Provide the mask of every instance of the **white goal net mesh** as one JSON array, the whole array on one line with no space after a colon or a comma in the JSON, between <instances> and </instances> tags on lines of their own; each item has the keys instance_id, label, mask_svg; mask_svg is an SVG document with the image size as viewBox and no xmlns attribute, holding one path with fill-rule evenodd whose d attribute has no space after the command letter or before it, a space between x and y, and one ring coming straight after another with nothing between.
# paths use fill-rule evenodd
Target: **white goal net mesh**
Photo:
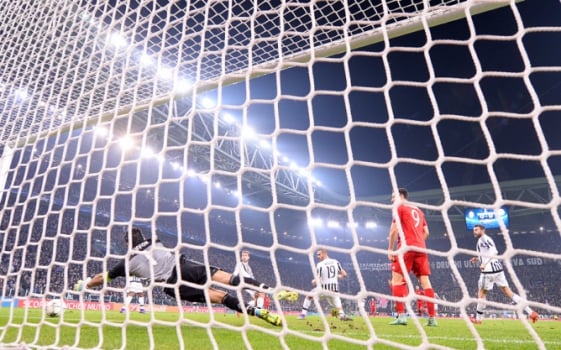
<instances>
[{"instance_id":1,"label":"white goal net mesh","mask_svg":"<svg viewBox=\"0 0 561 350\"><path fill-rule=\"evenodd\" d=\"M561 96L561 6L559 1L381 0L232 1L208 0L176 1L4 1L0 1L0 260L0 346L23 348L306 348L428 348L561 347L560 341L524 318L524 305L540 313L540 322L556 319L561 310L560 270ZM146 283L145 314L140 314L136 297L129 306L124 295L127 280L118 279L82 294L71 291L76 282L108 270L128 256L122 236L133 224L186 257L233 272L243 250L250 250L254 276L277 291L298 291L298 301L277 300L272 292L269 310L282 316L280 328L210 303L179 302L162 292L161 283ZM391 194L399 187L407 187L412 201L425 211L431 235L427 242L440 325L439 330L428 330L416 312L415 277L408 278L407 310L411 323L398 329L389 325L395 310L389 283L388 233L392 218ZM497 245L511 289L524 299L515 306L496 287L487 297L485 313L491 328L495 318L514 325L498 338L469 322L476 309L479 269L469 260L477 254L471 224L483 220ZM297 320L305 297L313 287L317 248L326 248L349 274L339 282L344 311L354 320L346 323L332 316L325 302L312 303L306 321ZM245 292L218 285L245 300ZM62 298L65 308L49 302Z\"/></svg>"}]
</instances>

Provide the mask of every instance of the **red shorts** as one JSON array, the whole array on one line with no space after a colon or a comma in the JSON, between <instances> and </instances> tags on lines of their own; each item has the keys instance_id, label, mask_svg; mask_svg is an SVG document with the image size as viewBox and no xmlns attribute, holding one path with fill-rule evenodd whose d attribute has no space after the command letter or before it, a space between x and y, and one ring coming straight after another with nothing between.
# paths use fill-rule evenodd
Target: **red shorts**
<instances>
[{"instance_id":1,"label":"red shorts","mask_svg":"<svg viewBox=\"0 0 561 350\"><path fill-rule=\"evenodd\" d=\"M416 252L414 251L408 251L403 256L406 269L407 269L407 273L413 272L417 278L424 275L430 276L430 265L427 253ZM403 273L398 259L395 259L392 263L391 269L393 273L394 272L404 275Z\"/></svg>"}]
</instances>

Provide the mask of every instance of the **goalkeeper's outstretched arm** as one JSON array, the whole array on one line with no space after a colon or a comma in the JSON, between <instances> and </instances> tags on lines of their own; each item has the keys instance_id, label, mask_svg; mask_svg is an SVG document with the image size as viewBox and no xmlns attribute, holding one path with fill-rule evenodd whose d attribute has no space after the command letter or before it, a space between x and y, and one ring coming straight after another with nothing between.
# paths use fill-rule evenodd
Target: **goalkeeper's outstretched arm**
<instances>
[{"instance_id":1,"label":"goalkeeper's outstretched arm","mask_svg":"<svg viewBox=\"0 0 561 350\"><path fill-rule=\"evenodd\" d=\"M108 273L104 272L105 273L99 273L87 281L86 286L88 288L92 288L103 285L105 281L109 282L112 280L108 277Z\"/></svg>"},{"instance_id":2,"label":"goalkeeper's outstretched arm","mask_svg":"<svg viewBox=\"0 0 561 350\"><path fill-rule=\"evenodd\" d=\"M81 291L85 288L92 288L103 285L105 281L110 282L111 280L108 275L108 273L104 272L105 273L100 273L91 278L87 278L86 280L79 280L74 286L74 290L77 291Z\"/></svg>"}]
</instances>

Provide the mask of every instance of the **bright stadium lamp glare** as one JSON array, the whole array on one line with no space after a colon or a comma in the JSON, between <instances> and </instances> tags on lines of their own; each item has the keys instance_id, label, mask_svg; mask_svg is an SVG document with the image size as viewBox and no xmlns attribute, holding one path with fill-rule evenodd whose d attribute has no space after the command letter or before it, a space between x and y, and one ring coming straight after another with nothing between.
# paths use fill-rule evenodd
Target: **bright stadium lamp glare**
<instances>
[{"instance_id":1,"label":"bright stadium lamp glare","mask_svg":"<svg viewBox=\"0 0 561 350\"><path fill-rule=\"evenodd\" d=\"M220 182L215 182L214 184L215 188L220 189L222 186Z\"/></svg>"},{"instance_id":2,"label":"bright stadium lamp glare","mask_svg":"<svg viewBox=\"0 0 561 350\"><path fill-rule=\"evenodd\" d=\"M149 147L148 147L141 149L141 157L145 158L149 158L154 156L155 154L153 150Z\"/></svg>"},{"instance_id":3,"label":"bright stadium lamp glare","mask_svg":"<svg viewBox=\"0 0 561 350\"><path fill-rule=\"evenodd\" d=\"M261 140L259 143L260 147L261 147L265 149L269 149L271 148L271 144L269 142L265 140Z\"/></svg>"},{"instance_id":4,"label":"bright stadium lamp glare","mask_svg":"<svg viewBox=\"0 0 561 350\"><path fill-rule=\"evenodd\" d=\"M62 120L66 118L67 116L67 112L66 110L62 110L58 115L57 118L60 120Z\"/></svg>"},{"instance_id":5,"label":"bright stadium lamp glare","mask_svg":"<svg viewBox=\"0 0 561 350\"><path fill-rule=\"evenodd\" d=\"M365 228L369 229L373 229L377 227L377 223L372 221L368 221L367 223L366 221Z\"/></svg>"},{"instance_id":6,"label":"bright stadium lamp glare","mask_svg":"<svg viewBox=\"0 0 561 350\"><path fill-rule=\"evenodd\" d=\"M192 177L197 176L197 173L193 170L192 169L188 169L186 172L187 176Z\"/></svg>"},{"instance_id":7,"label":"bright stadium lamp glare","mask_svg":"<svg viewBox=\"0 0 561 350\"><path fill-rule=\"evenodd\" d=\"M171 163L172 169L177 170L181 168L180 164L177 162L173 162Z\"/></svg>"},{"instance_id":8,"label":"bright stadium lamp glare","mask_svg":"<svg viewBox=\"0 0 561 350\"><path fill-rule=\"evenodd\" d=\"M320 218L312 218L310 222L310 225L313 227L322 227L323 225L323 220Z\"/></svg>"},{"instance_id":9,"label":"bright stadium lamp glare","mask_svg":"<svg viewBox=\"0 0 561 350\"><path fill-rule=\"evenodd\" d=\"M152 66L154 63L154 61L152 57L145 52L143 52L140 54L139 61L141 65L141 66L146 67Z\"/></svg>"},{"instance_id":10,"label":"bright stadium lamp glare","mask_svg":"<svg viewBox=\"0 0 561 350\"><path fill-rule=\"evenodd\" d=\"M172 69L166 67L162 67L158 70L157 77L163 80L171 80L173 77L173 73Z\"/></svg>"},{"instance_id":11,"label":"bright stadium lamp glare","mask_svg":"<svg viewBox=\"0 0 561 350\"><path fill-rule=\"evenodd\" d=\"M229 124L233 124L235 122L235 118L229 113L223 113L222 116L223 120L227 123Z\"/></svg>"},{"instance_id":12,"label":"bright stadium lamp glare","mask_svg":"<svg viewBox=\"0 0 561 350\"><path fill-rule=\"evenodd\" d=\"M243 127L241 132L241 136L246 139L251 139L255 137L256 135L254 129L248 126L244 126L246 127Z\"/></svg>"},{"instance_id":13,"label":"bright stadium lamp glare","mask_svg":"<svg viewBox=\"0 0 561 350\"><path fill-rule=\"evenodd\" d=\"M204 174L200 174L199 177L202 182L206 184L210 181L208 180L210 180L208 175Z\"/></svg>"},{"instance_id":14,"label":"bright stadium lamp glare","mask_svg":"<svg viewBox=\"0 0 561 350\"><path fill-rule=\"evenodd\" d=\"M298 172L301 176L306 177L310 176L310 171L308 169L304 168L300 168L299 167Z\"/></svg>"},{"instance_id":15,"label":"bright stadium lamp glare","mask_svg":"<svg viewBox=\"0 0 561 350\"><path fill-rule=\"evenodd\" d=\"M19 88L15 90L14 94L17 100L25 100L28 96L28 92L27 88Z\"/></svg>"},{"instance_id":16,"label":"bright stadium lamp glare","mask_svg":"<svg viewBox=\"0 0 561 350\"><path fill-rule=\"evenodd\" d=\"M216 101L214 99L207 97L203 97L201 101L201 105L205 108L209 108L207 109L213 108L217 105Z\"/></svg>"},{"instance_id":17,"label":"bright stadium lamp glare","mask_svg":"<svg viewBox=\"0 0 561 350\"><path fill-rule=\"evenodd\" d=\"M123 137L119 140L119 144L123 150L128 150L133 148L134 146L134 140L130 137L128 135Z\"/></svg>"},{"instance_id":18,"label":"bright stadium lamp glare","mask_svg":"<svg viewBox=\"0 0 561 350\"><path fill-rule=\"evenodd\" d=\"M340 223L338 221L330 220L329 220L327 224L327 227L330 228L338 228L340 227Z\"/></svg>"},{"instance_id":19,"label":"bright stadium lamp glare","mask_svg":"<svg viewBox=\"0 0 561 350\"><path fill-rule=\"evenodd\" d=\"M174 92L176 93L183 94L189 92L192 88L192 83L188 80L180 78L174 81Z\"/></svg>"},{"instance_id":20,"label":"bright stadium lamp glare","mask_svg":"<svg viewBox=\"0 0 561 350\"><path fill-rule=\"evenodd\" d=\"M94 132L95 136L104 137L106 137L108 134L109 133L107 128L103 126L95 126L94 128Z\"/></svg>"},{"instance_id":21,"label":"bright stadium lamp glare","mask_svg":"<svg viewBox=\"0 0 561 350\"><path fill-rule=\"evenodd\" d=\"M313 176L311 176L311 180L314 184L318 186L322 186L322 182Z\"/></svg>"},{"instance_id":22,"label":"bright stadium lamp glare","mask_svg":"<svg viewBox=\"0 0 561 350\"><path fill-rule=\"evenodd\" d=\"M108 44L113 47L117 49L121 49L127 46L128 44L126 38L119 33L118 32L115 32L111 33L108 39Z\"/></svg>"}]
</instances>

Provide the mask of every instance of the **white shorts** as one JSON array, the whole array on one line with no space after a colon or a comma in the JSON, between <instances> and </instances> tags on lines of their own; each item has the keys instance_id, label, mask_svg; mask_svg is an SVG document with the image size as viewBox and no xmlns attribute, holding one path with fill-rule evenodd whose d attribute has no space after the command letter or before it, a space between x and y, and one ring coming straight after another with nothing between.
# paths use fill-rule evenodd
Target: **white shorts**
<instances>
[{"instance_id":1,"label":"white shorts","mask_svg":"<svg viewBox=\"0 0 561 350\"><path fill-rule=\"evenodd\" d=\"M499 287L508 287L508 282L504 273L504 271L496 273L490 274L481 274L479 279L478 284L479 289L482 289L488 291L492 290L495 284Z\"/></svg>"},{"instance_id":2,"label":"white shorts","mask_svg":"<svg viewBox=\"0 0 561 350\"><path fill-rule=\"evenodd\" d=\"M144 292L144 287L142 283L138 282L130 282L126 290L127 295L128 294L131 293L140 294Z\"/></svg>"},{"instance_id":3,"label":"white shorts","mask_svg":"<svg viewBox=\"0 0 561 350\"><path fill-rule=\"evenodd\" d=\"M250 294L251 298L255 298L256 291L254 290L249 289L245 289L245 291L249 296Z\"/></svg>"},{"instance_id":4,"label":"white shorts","mask_svg":"<svg viewBox=\"0 0 561 350\"><path fill-rule=\"evenodd\" d=\"M321 299L326 299L331 307L336 307L334 308L341 309L342 307L342 303L340 298L335 291L330 293L321 289L321 288L316 287L311 290L311 293L315 294L315 296Z\"/></svg>"}]
</instances>

